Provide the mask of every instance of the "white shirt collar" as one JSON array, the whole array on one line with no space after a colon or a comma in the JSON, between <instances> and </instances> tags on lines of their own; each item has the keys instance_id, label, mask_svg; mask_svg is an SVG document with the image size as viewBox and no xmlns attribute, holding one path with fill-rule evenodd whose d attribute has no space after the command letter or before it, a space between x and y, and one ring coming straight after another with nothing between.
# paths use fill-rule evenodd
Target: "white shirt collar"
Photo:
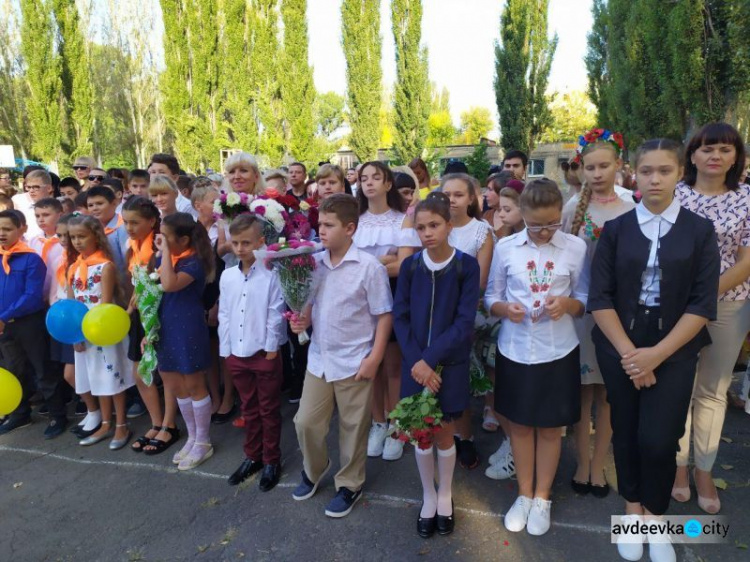
<instances>
[{"instance_id":1,"label":"white shirt collar","mask_svg":"<svg viewBox=\"0 0 750 562\"><path fill-rule=\"evenodd\" d=\"M566 238L561 229L557 229L548 243L561 249L566 247ZM529 239L527 229L526 228L517 234L513 243L517 246L521 246L527 244L536 246L536 244Z\"/></svg>"},{"instance_id":2,"label":"white shirt collar","mask_svg":"<svg viewBox=\"0 0 750 562\"><path fill-rule=\"evenodd\" d=\"M680 210L680 205L678 199L674 198L668 207L659 215L654 214L647 208L645 206L642 201L637 204L636 209L637 218L639 224L645 224L658 216L663 219L674 225Z\"/></svg>"},{"instance_id":3,"label":"white shirt collar","mask_svg":"<svg viewBox=\"0 0 750 562\"><path fill-rule=\"evenodd\" d=\"M330 250L326 250L323 255L322 261L328 268L332 270L340 266L347 261L352 261L359 262L360 258L359 251L356 245L352 242L349 249L341 261L335 266L332 265L330 254Z\"/></svg>"}]
</instances>

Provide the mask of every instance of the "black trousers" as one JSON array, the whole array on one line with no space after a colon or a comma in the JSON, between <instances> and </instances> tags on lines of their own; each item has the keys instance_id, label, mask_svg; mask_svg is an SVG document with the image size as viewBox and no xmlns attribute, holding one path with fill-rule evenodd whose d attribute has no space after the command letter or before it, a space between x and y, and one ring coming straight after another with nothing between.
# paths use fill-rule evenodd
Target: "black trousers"
<instances>
[{"instance_id":1,"label":"black trousers","mask_svg":"<svg viewBox=\"0 0 750 562\"><path fill-rule=\"evenodd\" d=\"M51 418L62 418L66 417L63 373L60 364L50 360L49 347L49 337L45 324L45 313L43 310L17 319L5 325L4 333L0 337L0 365L19 379L23 390L23 396L20 404L13 414L17 416L27 416L31 411L29 399L34 389L34 384L43 397L49 409Z\"/></svg>"},{"instance_id":2,"label":"black trousers","mask_svg":"<svg viewBox=\"0 0 750 562\"><path fill-rule=\"evenodd\" d=\"M690 405L698 357L664 363L655 370L657 385L637 390L622 367L621 358L598 350L596 354L606 387L611 410L612 439L619 493L628 502L641 503L651 514L662 515L667 511L676 471L676 454L679 447L678 443L684 432L688 410ZM659 309L641 307L629 335L636 347L650 347L657 344L661 338L659 327Z\"/></svg>"},{"instance_id":3,"label":"black trousers","mask_svg":"<svg viewBox=\"0 0 750 562\"><path fill-rule=\"evenodd\" d=\"M301 395L305 376L307 369L307 362L309 347L309 342L304 345L300 345L298 335L293 333L288 327L288 343L283 345L281 350L285 382L285 386L289 389L291 397L300 397Z\"/></svg>"}]
</instances>

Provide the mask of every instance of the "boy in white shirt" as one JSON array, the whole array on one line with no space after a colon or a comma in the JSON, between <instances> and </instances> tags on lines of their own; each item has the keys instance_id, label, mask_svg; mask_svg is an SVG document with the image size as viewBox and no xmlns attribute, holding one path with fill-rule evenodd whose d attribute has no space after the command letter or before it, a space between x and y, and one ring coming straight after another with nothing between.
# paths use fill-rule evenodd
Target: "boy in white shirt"
<instances>
[{"instance_id":1,"label":"boy in white shirt","mask_svg":"<svg viewBox=\"0 0 750 562\"><path fill-rule=\"evenodd\" d=\"M286 338L286 325L283 315L285 308L277 275L256 261L253 252L265 246L261 219L253 215L242 215L234 220L230 228L233 249L240 261L239 265L224 270L220 282L219 321L220 355L226 359L226 366L240 395L246 435L244 445L245 459L228 480L230 485L237 485L253 474L263 470L259 485L261 491L268 491L275 487L281 477L281 452L280 448L282 364L278 351Z\"/></svg>"},{"instance_id":2,"label":"boy in white shirt","mask_svg":"<svg viewBox=\"0 0 750 562\"><path fill-rule=\"evenodd\" d=\"M299 334L312 324L313 330L303 391L298 412L294 419L304 465L301 482L293 493L294 500L304 500L313 496L330 466L326 441L334 406L338 409L341 468L335 476L337 494L325 509L326 516L345 517L360 498L365 478L366 447L371 418L370 411L373 379L382 360L392 327L392 297L386 269L376 258L358 249L352 242L359 218L359 207L355 198L345 194L334 194L320 203L319 236L327 251L317 256L319 281L311 308L296 322L292 322L292 332Z\"/></svg>"},{"instance_id":3,"label":"boy in white shirt","mask_svg":"<svg viewBox=\"0 0 750 562\"><path fill-rule=\"evenodd\" d=\"M37 226L42 234L29 238L29 245L43 260L47 268L47 272L44 285L44 299L47 304L55 303L58 286L56 279L56 272L62 258L63 250L57 235L57 225L62 215L63 210L61 202L52 196L39 200L34 206L34 212Z\"/></svg>"}]
</instances>

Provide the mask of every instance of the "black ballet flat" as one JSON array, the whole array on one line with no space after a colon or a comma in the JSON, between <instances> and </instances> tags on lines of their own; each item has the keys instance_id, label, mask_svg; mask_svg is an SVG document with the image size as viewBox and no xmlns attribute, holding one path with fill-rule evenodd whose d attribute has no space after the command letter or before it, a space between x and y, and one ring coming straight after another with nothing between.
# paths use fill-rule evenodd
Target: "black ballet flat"
<instances>
[{"instance_id":1,"label":"black ballet flat","mask_svg":"<svg viewBox=\"0 0 750 562\"><path fill-rule=\"evenodd\" d=\"M586 495L592 491L592 486L590 482L579 482L572 478L571 482L571 486L573 490L576 494L582 495Z\"/></svg>"},{"instance_id":2,"label":"black ballet flat","mask_svg":"<svg viewBox=\"0 0 750 562\"><path fill-rule=\"evenodd\" d=\"M437 531L439 535L444 536L453 533L455 524L454 515L454 511L453 500L452 503L452 513L448 516L436 515L436 521Z\"/></svg>"},{"instance_id":3,"label":"black ballet flat","mask_svg":"<svg viewBox=\"0 0 750 562\"><path fill-rule=\"evenodd\" d=\"M419 515L417 523L417 531L419 536L426 539L431 537L434 535L436 528L436 516L428 518L423 518ZM421 507L420 512L421 514Z\"/></svg>"},{"instance_id":4,"label":"black ballet flat","mask_svg":"<svg viewBox=\"0 0 750 562\"><path fill-rule=\"evenodd\" d=\"M597 485L590 482L590 490L592 495L597 498L603 498L607 497L610 491L610 487L608 483L607 483L605 478L605 485Z\"/></svg>"}]
</instances>

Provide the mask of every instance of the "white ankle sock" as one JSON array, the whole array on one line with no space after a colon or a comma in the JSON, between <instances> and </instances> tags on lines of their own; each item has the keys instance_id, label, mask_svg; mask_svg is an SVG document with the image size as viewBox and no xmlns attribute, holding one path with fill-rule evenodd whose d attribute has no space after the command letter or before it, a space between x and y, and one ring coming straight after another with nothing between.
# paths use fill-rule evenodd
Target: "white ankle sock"
<instances>
[{"instance_id":1,"label":"white ankle sock","mask_svg":"<svg viewBox=\"0 0 750 562\"><path fill-rule=\"evenodd\" d=\"M454 444L448 449L444 450L438 449L437 453L438 457L437 462L438 468L439 482L437 508L438 515L448 516L452 515L452 481L456 460L456 449Z\"/></svg>"},{"instance_id":2,"label":"white ankle sock","mask_svg":"<svg viewBox=\"0 0 750 562\"><path fill-rule=\"evenodd\" d=\"M435 486L435 462L433 454L433 446L428 449L423 449L415 448L415 457L419 472L423 488L423 500L424 504L420 513L420 517L426 518L430 518L436 515L438 495Z\"/></svg>"},{"instance_id":3,"label":"white ankle sock","mask_svg":"<svg viewBox=\"0 0 750 562\"><path fill-rule=\"evenodd\" d=\"M84 431L90 431L94 429L98 425L101 423L102 419L100 410L97 410L93 412L88 412L83 427Z\"/></svg>"}]
</instances>

